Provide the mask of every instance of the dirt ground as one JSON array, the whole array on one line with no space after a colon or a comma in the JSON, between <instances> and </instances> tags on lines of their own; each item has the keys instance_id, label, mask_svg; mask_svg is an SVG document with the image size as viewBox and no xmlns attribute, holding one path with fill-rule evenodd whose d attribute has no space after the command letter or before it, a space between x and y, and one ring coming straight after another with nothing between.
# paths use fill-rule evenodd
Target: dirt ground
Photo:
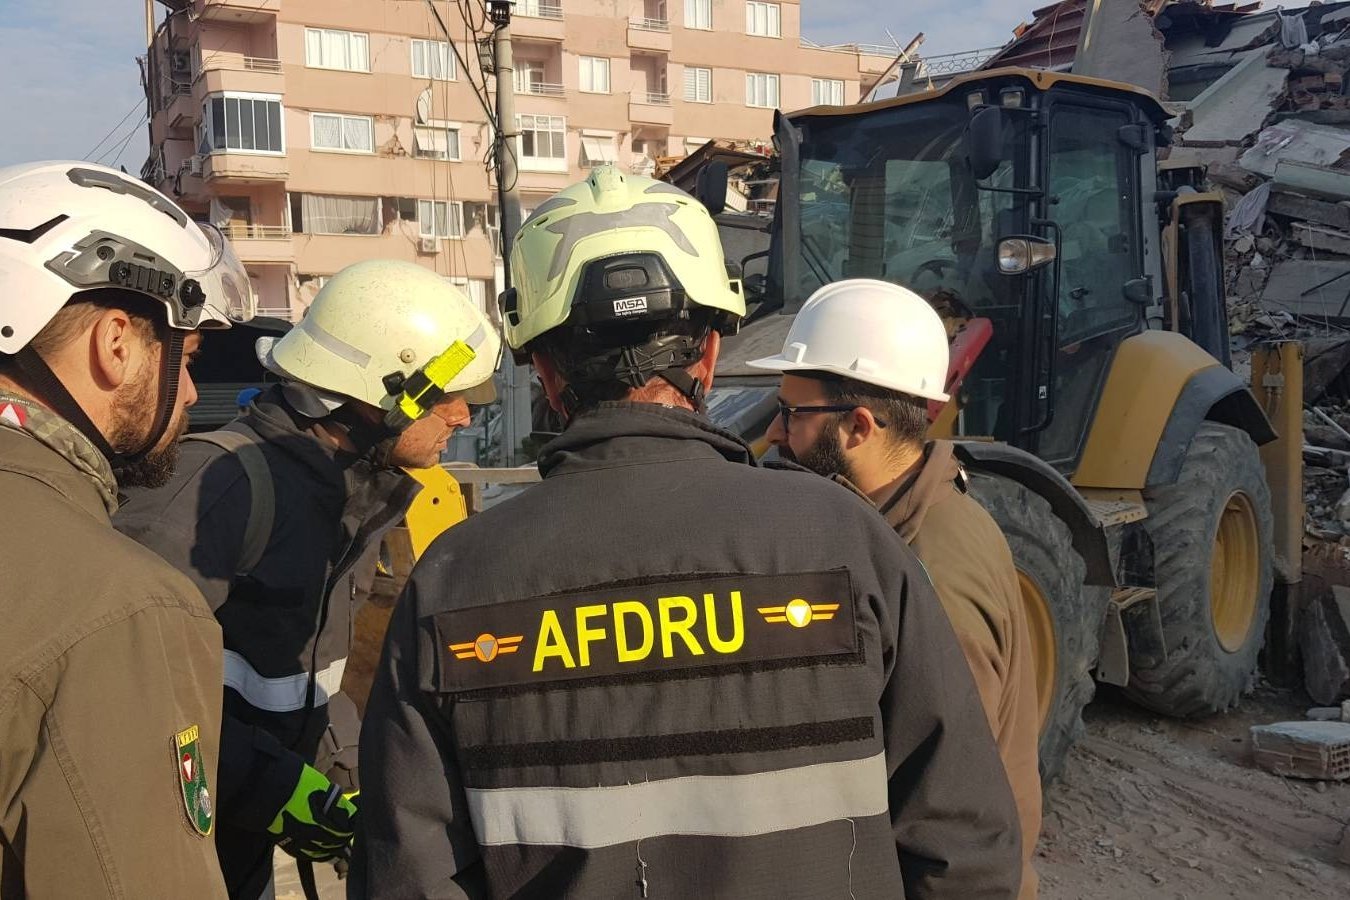
<instances>
[{"instance_id":1,"label":"dirt ground","mask_svg":"<svg viewBox=\"0 0 1350 900\"><path fill-rule=\"evenodd\" d=\"M1087 734L1073 750L1062 780L1050 788L1037 864L1045 900L1138 900L1142 898L1260 898L1350 898L1350 866L1337 863L1337 844L1350 817L1350 784L1283 779L1252 766L1247 736L1250 725L1302 719L1309 702L1300 696L1263 687L1234 713L1197 722L1183 722L1155 717L1103 689L1086 713Z\"/></svg>"},{"instance_id":2,"label":"dirt ground","mask_svg":"<svg viewBox=\"0 0 1350 900\"><path fill-rule=\"evenodd\" d=\"M1252 766L1247 736L1250 725L1302 719L1309 702L1300 696L1263 687L1234 713L1197 722L1182 722L1155 717L1103 688L1086 713L1087 734L1072 751L1064 776L1048 793L1044 827L1036 861L1044 900L1208 900L1212 898L1250 898L1254 900L1350 898L1350 865L1337 864L1337 845L1350 817L1350 783L1319 783L1280 778ZM283 865L278 855L277 900L303 900L293 865ZM325 900L342 898L343 886L325 865L318 868L320 891Z\"/></svg>"}]
</instances>

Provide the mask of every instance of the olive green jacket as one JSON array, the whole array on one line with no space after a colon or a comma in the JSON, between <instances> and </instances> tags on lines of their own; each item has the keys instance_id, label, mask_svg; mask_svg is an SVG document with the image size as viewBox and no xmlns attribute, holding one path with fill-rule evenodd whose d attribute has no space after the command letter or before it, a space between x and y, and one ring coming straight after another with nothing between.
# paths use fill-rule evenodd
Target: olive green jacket
<instances>
[{"instance_id":1,"label":"olive green jacket","mask_svg":"<svg viewBox=\"0 0 1350 900\"><path fill-rule=\"evenodd\" d=\"M221 709L221 640L219 627L194 585L150 552L113 530L108 517L116 505L116 484L106 461L76 429L43 408L0 392L0 897L225 897L213 844L213 791Z\"/></svg>"}]
</instances>

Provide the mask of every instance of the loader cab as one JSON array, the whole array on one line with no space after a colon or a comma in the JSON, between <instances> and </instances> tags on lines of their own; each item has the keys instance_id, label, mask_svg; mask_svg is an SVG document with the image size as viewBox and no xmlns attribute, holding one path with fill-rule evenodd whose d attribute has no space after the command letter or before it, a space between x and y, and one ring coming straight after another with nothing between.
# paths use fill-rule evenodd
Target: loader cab
<instances>
[{"instance_id":1,"label":"loader cab","mask_svg":"<svg viewBox=\"0 0 1350 900\"><path fill-rule=\"evenodd\" d=\"M1146 328L1150 315L1161 323L1161 273L1154 205L1157 134L1166 114L1151 97L1129 89L1041 72L1006 70L957 81L946 89L853 108L817 108L778 118L777 135L783 166L775 251L770 258L769 291L781 293L786 311L793 311L822 284L850 277L880 278L910 287L934 304L954 332L969 319L989 319L994 334L963 383L954 434L996 438L1032 452L1068 474L1076 467L1115 350L1125 338Z\"/></svg>"}]
</instances>

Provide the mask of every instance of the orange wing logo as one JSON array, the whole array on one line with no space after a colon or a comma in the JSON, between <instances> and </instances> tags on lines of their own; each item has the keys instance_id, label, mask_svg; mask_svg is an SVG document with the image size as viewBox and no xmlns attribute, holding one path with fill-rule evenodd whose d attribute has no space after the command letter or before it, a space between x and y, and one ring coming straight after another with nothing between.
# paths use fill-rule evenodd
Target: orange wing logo
<instances>
[{"instance_id":1,"label":"orange wing logo","mask_svg":"<svg viewBox=\"0 0 1350 900\"><path fill-rule=\"evenodd\" d=\"M757 611L762 615L767 623L787 623L797 628L805 627L814 621L827 621L834 617L841 604L813 604L802 598L795 598L783 606L758 607Z\"/></svg>"},{"instance_id":2,"label":"orange wing logo","mask_svg":"<svg viewBox=\"0 0 1350 900\"><path fill-rule=\"evenodd\" d=\"M500 655L517 652L523 639L523 635L500 637L485 632L470 642L448 645L448 649L460 660L475 659L481 662L491 662Z\"/></svg>"}]
</instances>

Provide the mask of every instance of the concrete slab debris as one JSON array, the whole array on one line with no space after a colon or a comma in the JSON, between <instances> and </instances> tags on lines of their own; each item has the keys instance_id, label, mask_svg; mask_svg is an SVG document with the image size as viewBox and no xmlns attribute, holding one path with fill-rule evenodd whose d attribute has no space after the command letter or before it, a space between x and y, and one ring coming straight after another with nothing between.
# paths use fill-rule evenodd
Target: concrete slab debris
<instances>
[{"instance_id":1,"label":"concrete slab debris","mask_svg":"<svg viewBox=\"0 0 1350 900\"><path fill-rule=\"evenodd\" d=\"M1304 662L1305 687L1310 697L1319 704L1328 705L1339 702L1350 694L1350 588L1333 584L1330 589L1308 598L1299 626Z\"/></svg>"},{"instance_id":2,"label":"concrete slab debris","mask_svg":"<svg viewBox=\"0 0 1350 900\"><path fill-rule=\"evenodd\" d=\"M1262 293L1263 305L1269 308L1284 309L1299 315L1320 318L1344 315L1339 311L1350 291L1350 260L1285 260L1275 265ZM1347 275L1320 288L1316 286L1339 275ZM1345 309L1350 313L1350 304Z\"/></svg>"},{"instance_id":3,"label":"concrete slab debris","mask_svg":"<svg viewBox=\"0 0 1350 900\"><path fill-rule=\"evenodd\" d=\"M1314 222L1344 231L1350 231L1350 205L1311 199L1297 194L1283 193L1276 187L1267 200L1266 209L1267 213L1287 218Z\"/></svg>"},{"instance_id":4,"label":"concrete slab debris","mask_svg":"<svg viewBox=\"0 0 1350 900\"><path fill-rule=\"evenodd\" d=\"M1350 233L1304 222L1296 222L1291 225L1290 233L1295 242L1311 249L1350 257Z\"/></svg>"},{"instance_id":5,"label":"concrete slab debris","mask_svg":"<svg viewBox=\"0 0 1350 900\"><path fill-rule=\"evenodd\" d=\"M1337 722L1285 722L1266 725L1251 726L1250 733L1254 758L1257 764L1279 775L1316 780L1342 780L1350 778L1350 724Z\"/></svg>"},{"instance_id":6,"label":"concrete slab debris","mask_svg":"<svg viewBox=\"0 0 1350 900\"><path fill-rule=\"evenodd\" d=\"M1250 54L1194 99L1190 105L1193 123L1182 136L1183 143L1218 142L1240 146L1248 136L1259 131L1285 92L1290 71L1267 66L1264 51Z\"/></svg>"},{"instance_id":7,"label":"concrete slab debris","mask_svg":"<svg viewBox=\"0 0 1350 900\"><path fill-rule=\"evenodd\" d=\"M1275 189L1287 193L1292 193L1314 198L1335 201L1350 200L1350 171L1285 159L1281 159L1276 165L1273 180Z\"/></svg>"},{"instance_id":8,"label":"concrete slab debris","mask_svg":"<svg viewBox=\"0 0 1350 900\"><path fill-rule=\"evenodd\" d=\"M1164 48L1162 36L1155 28L1152 17L1145 12L1138 0L1098 0L1086 6L1085 19L1072 69L1074 74L1096 77L1136 85L1159 97L1167 96L1167 54Z\"/></svg>"},{"instance_id":9,"label":"concrete slab debris","mask_svg":"<svg viewBox=\"0 0 1350 900\"><path fill-rule=\"evenodd\" d=\"M1336 163L1350 148L1350 132L1342 129L1293 120L1286 120L1261 131L1255 144L1240 157L1239 164L1250 171L1272 178L1279 161L1288 160L1326 166Z\"/></svg>"},{"instance_id":10,"label":"concrete slab debris","mask_svg":"<svg viewBox=\"0 0 1350 900\"><path fill-rule=\"evenodd\" d=\"M1201 166L1226 165L1233 165L1241 152L1241 148L1234 146L1211 148L1206 147L1174 146L1170 151L1166 161L1170 164Z\"/></svg>"}]
</instances>

